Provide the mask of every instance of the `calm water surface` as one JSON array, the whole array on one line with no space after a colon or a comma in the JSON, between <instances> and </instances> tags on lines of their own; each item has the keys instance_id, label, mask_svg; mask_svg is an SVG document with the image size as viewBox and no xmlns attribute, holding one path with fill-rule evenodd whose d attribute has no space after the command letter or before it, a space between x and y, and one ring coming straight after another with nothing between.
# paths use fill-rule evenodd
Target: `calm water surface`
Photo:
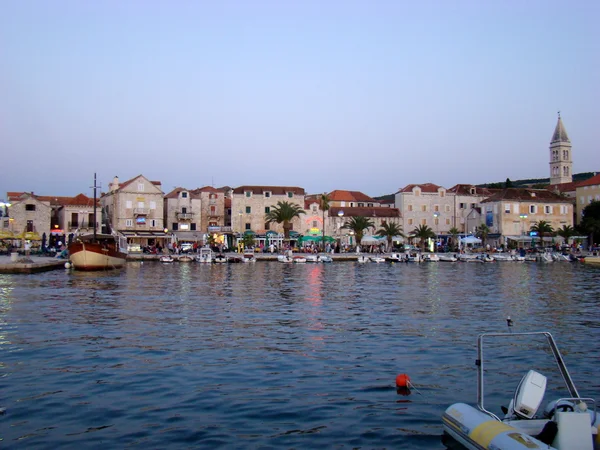
<instances>
[{"instance_id":1,"label":"calm water surface","mask_svg":"<svg viewBox=\"0 0 600 450\"><path fill-rule=\"evenodd\" d=\"M600 269L572 263L531 264L507 263L490 264L436 263L419 265L335 263L326 265L290 265L272 262L208 266L190 263L169 265L129 263L123 271L104 273L53 272L27 276L0 275L0 406L7 410L0 418L0 448L250 448L254 449L323 448L376 448L441 449L441 414L452 402L476 402L474 358L477 333L488 331L507 331L506 316L514 319L513 331L552 331L581 394L600 398ZM501 402L506 398L499 386L507 379L509 395L527 369L554 370L544 354L514 345L510 357L498 349L501 364L489 368L491 397ZM418 390L407 396L398 394L393 384L397 374L408 373Z\"/></svg>"}]
</instances>

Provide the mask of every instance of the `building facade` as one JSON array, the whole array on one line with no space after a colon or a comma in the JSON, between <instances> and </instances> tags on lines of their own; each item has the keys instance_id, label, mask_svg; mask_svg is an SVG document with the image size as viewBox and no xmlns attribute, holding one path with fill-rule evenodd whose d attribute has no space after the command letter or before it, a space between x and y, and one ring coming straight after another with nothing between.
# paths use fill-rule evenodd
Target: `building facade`
<instances>
[{"instance_id":1,"label":"building facade","mask_svg":"<svg viewBox=\"0 0 600 450\"><path fill-rule=\"evenodd\" d=\"M600 174L596 174L591 178L578 184L576 188L576 222L577 224L581 223L583 210L585 207L593 201L600 201Z\"/></svg>"},{"instance_id":2,"label":"building facade","mask_svg":"<svg viewBox=\"0 0 600 450\"><path fill-rule=\"evenodd\" d=\"M100 201L103 213L102 223L104 232L116 231L126 237L130 246L130 251L140 251L142 247L158 243L165 244L169 230L164 221L164 207L163 194L160 181L151 181L141 174L122 183L116 176L110 184L109 192L102 194Z\"/></svg>"},{"instance_id":3,"label":"building facade","mask_svg":"<svg viewBox=\"0 0 600 450\"><path fill-rule=\"evenodd\" d=\"M5 209L6 215L3 216L1 223L2 229L8 231L17 236L26 233L33 234L37 239L45 233L49 236L51 228L51 216L52 208L49 201L42 200L32 193L21 193L9 192L8 195L10 206Z\"/></svg>"},{"instance_id":4,"label":"building facade","mask_svg":"<svg viewBox=\"0 0 600 450\"><path fill-rule=\"evenodd\" d=\"M446 189L432 183L427 183L423 184L410 184L399 190L395 195L395 206L399 211L402 218L402 223L405 234L409 234L418 226L425 225L431 228L437 235L446 234L454 225L454 195L449 195Z\"/></svg>"},{"instance_id":5,"label":"building facade","mask_svg":"<svg viewBox=\"0 0 600 450\"><path fill-rule=\"evenodd\" d=\"M178 187L173 190L164 196L164 200L165 228L176 237L177 241L192 242L204 241L204 233L201 228L202 213L200 195L189 189Z\"/></svg>"}]
</instances>

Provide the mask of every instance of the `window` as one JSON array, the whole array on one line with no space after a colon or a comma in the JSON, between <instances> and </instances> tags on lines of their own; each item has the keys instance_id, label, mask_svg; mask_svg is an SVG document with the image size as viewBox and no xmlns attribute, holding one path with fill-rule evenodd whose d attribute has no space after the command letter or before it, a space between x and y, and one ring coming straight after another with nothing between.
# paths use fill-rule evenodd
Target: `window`
<instances>
[{"instance_id":1,"label":"window","mask_svg":"<svg viewBox=\"0 0 600 450\"><path fill-rule=\"evenodd\" d=\"M156 208L156 202L154 201L150 201L149 204L150 205L149 208L155 210Z\"/></svg>"},{"instance_id":2,"label":"window","mask_svg":"<svg viewBox=\"0 0 600 450\"><path fill-rule=\"evenodd\" d=\"M271 196L271 192L265 192L264 195L265 198L270 198Z\"/></svg>"},{"instance_id":3,"label":"window","mask_svg":"<svg viewBox=\"0 0 600 450\"><path fill-rule=\"evenodd\" d=\"M133 220L131 219L126 219L126 227L132 227L133 225Z\"/></svg>"},{"instance_id":4,"label":"window","mask_svg":"<svg viewBox=\"0 0 600 450\"><path fill-rule=\"evenodd\" d=\"M270 213L270 207L265 207L265 212L266 214Z\"/></svg>"},{"instance_id":5,"label":"window","mask_svg":"<svg viewBox=\"0 0 600 450\"><path fill-rule=\"evenodd\" d=\"M186 214L187 212L187 208L185 207L180 208L182 209L182 214Z\"/></svg>"},{"instance_id":6,"label":"window","mask_svg":"<svg viewBox=\"0 0 600 450\"><path fill-rule=\"evenodd\" d=\"M439 212L439 205L434 205L434 210L435 212Z\"/></svg>"},{"instance_id":7,"label":"window","mask_svg":"<svg viewBox=\"0 0 600 450\"><path fill-rule=\"evenodd\" d=\"M444 197L445 195L445 191L440 191L440 197Z\"/></svg>"},{"instance_id":8,"label":"window","mask_svg":"<svg viewBox=\"0 0 600 450\"><path fill-rule=\"evenodd\" d=\"M364 203L359 202L358 205L358 207L364 207Z\"/></svg>"},{"instance_id":9,"label":"window","mask_svg":"<svg viewBox=\"0 0 600 450\"><path fill-rule=\"evenodd\" d=\"M143 201L137 203L137 208L139 208L143 209L145 205Z\"/></svg>"},{"instance_id":10,"label":"window","mask_svg":"<svg viewBox=\"0 0 600 450\"><path fill-rule=\"evenodd\" d=\"M552 214L552 206L546 205L545 208L545 213L548 214Z\"/></svg>"},{"instance_id":11,"label":"window","mask_svg":"<svg viewBox=\"0 0 600 450\"><path fill-rule=\"evenodd\" d=\"M251 214L251 208L250 206L246 206L245 209L246 214Z\"/></svg>"},{"instance_id":12,"label":"window","mask_svg":"<svg viewBox=\"0 0 600 450\"><path fill-rule=\"evenodd\" d=\"M196 231L196 223L191 223L190 226L190 230L192 231Z\"/></svg>"},{"instance_id":13,"label":"window","mask_svg":"<svg viewBox=\"0 0 600 450\"><path fill-rule=\"evenodd\" d=\"M150 224L150 225L152 228L156 227L156 221L155 219L151 219Z\"/></svg>"},{"instance_id":14,"label":"window","mask_svg":"<svg viewBox=\"0 0 600 450\"><path fill-rule=\"evenodd\" d=\"M313 205L312 208L312 212L315 213L316 213L318 209L317 206L318 205ZM267 212L269 211L266 211L268 209L266 208L265 208L265 212Z\"/></svg>"},{"instance_id":15,"label":"window","mask_svg":"<svg viewBox=\"0 0 600 450\"><path fill-rule=\"evenodd\" d=\"M126 202L126 209L132 209L132 201L128 200Z\"/></svg>"},{"instance_id":16,"label":"window","mask_svg":"<svg viewBox=\"0 0 600 450\"><path fill-rule=\"evenodd\" d=\"M413 211L413 206L414 205L411 204L407 205L408 212L409 211Z\"/></svg>"},{"instance_id":17,"label":"window","mask_svg":"<svg viewBox=\"0 0 600 450\"><path fill-rule=\"evenodd\" d=\"M246 223L245 226L245 230L251 230L251 225L250 223Z\"/></svg>"},{"instance_id":18,"label":"window","mask_svg":"<svg viewBox=\"0 0 600 450\"><path fill-rule=\"evenodd\" d=\"M459 209L465 209L467 208L467 204L465 203L459 203Z\"/></svg>"},{"instance_id":19,"label":"window","mask_svg":"<svg viewBox=\"0 0 600 450\"><path fill-rule=\"evenodd\" d=\"M182 198L186 198L188 197L188 193L184 191L185 192L181 192L181 196Z\"/></svg>"},{"instance_id":20,"label":"window","mask_svg":"<svg viewBox=\"0 0 600 450\"><path fill-rule=\"evenodd\" d=\"M505 204L504 207L504 211L506 214L510 214L511 212L511 205L509 204Z\"/></svg>"},{"instance_id":21,"label":"window","mask_svg":"<svg viewBox=\"0 0 600 450\"><path fill-rule=\"evenodd\" d=\"M422 205L421 208L422 211L425 212L427 211L427 207L426 205Z\"/></svg>"},{"instance_id":22,"label":"window","mask_svg":"<svg viewBox=\"0 0 600 450\"><path fill-rule=\"evenodd\" d=\"M413 220L414 219L410 218L408 220L408 225L412 225L413 224Z\"/></svg>"},{"instance_id":23,"label":"window","mask_svg":"<svg viewBox=\"0 0 600 450\"><path fill-rule=\"evenodd\" d=\"M177 231L178 229L178 223L173 223L172 226L172 231Z\"/></svg>"},{"instance_id":24,"label":"window","mask_svg":"<svg viewBox=\"0 0 600 450\"><path fill-rule=\"evenodd\" d=\"M582 196L580 198L580 203L583 204L585 203L585 198L586 197Z\"/></svg>"},{"instance_id":25,"label":"window","mask_svg":"<svg viewBox=\"0 0 600 450\"><path fill-rule=\"evenodd\" d=\"M427 219L422 219L421 222L422 225L427 225Z\"/></svg>"},{"instance_id":26,"label":"window","mask_svg":"<svg viewBox=\"0 0 600 450\"><path fill-rule=\"evenodd\" d=\"M312 228L318 228L318 223L315 219L315 221L312 221Z\"/></svg>"},{"instance_id":27,"label":"window","mask_svg":"<svg viewBox=\"0 0 600 450\"><path fill-rule=\"evenodd\" d=\"M216 199L217 197L217 195L213 193L214 194L210 194L209 197L209 199Z\"/></svg>"},{"instance_id":28,"label":"window","mask_svg":"<svg viewBox=\"0 0 600 450\"><path fill-rule=\"evenodd\" d=\"M179 225L180 229L184 231L190 230L189 229L189 224L185 223L183 223Z\"/></svg>"},{"instance_id":29,"label":"window","mask_svg":"<svg viewBox=\"0 0 600 450\"><path fill-rule=\"evenodd\" d=\"M446 212L450 212L450 205L445 205L445 210Z\"/></svg>"},{"instance_id":30,"label":"window","mask_svg":"<svg viewBox=\"0 0 600 450\"><path fill-rule=\"evenodd\" d=\"M448 218L445 219L445 224L448 225L450 225L450 219Z\"/></svg>"},{"instance_id":31,"label":"window","mask_svg":"<svg viewBox=\"0 0 600 450\"><path fill-rule=\"evenodd\" d=\"M36 211L36 205L32 204L26 204L25 206L25 210L28 211Z\"/></svg>"},{"instance_id":32,"label":"window","mask_svg":"<svg viewBox=\"0 0 600 450\"><path fill-rule=\"evenodd\" d=\"M470 206L471 209L473 209L477 206L476 205L475 203L471 203Z\"/></svg>"},{"instance_id":33,"label":"window","mask_svg":"<svg viewBox=\"0 0 600 450\"><path fill-rule=\"evenodd\" d=\"M537 206L535 205L530 205L529 208L529 213L532 214L536 214L537 212Z\"/></svg>"},{"instance_id":34,"label":"window","mask_svg":"<svg viewBox=\"0 0 600 450\"><path fill-rule=\"evenodd\" d=\"M373 207L373 203L367 203L367 207Z\"/></svg>"},{"instance_id":35,"label":"window","mask_svg":"<svg viewBox=\"0 0 600 450\"><path fill-rule=\"evenodd\" d=\"M265 231L266 230L270 230L270 225L272 225L268 222L266 222L264 226Z\"/></svg>"},{"instance_id":36,"label":"window","mask_svg":"<svg viewBox=\"0 0 600 450\"><path fill-rule=\"evenodd\" d=\"M92 213L88 214L88 225L91 227L95 226L94 225L94 215L95 214Z\"/></svg>"},{"instance_id":37,"label":"window","mask_svg":"<svg viewBox=\"0 0 600 450\"><path fill-rule=\"evenodd\" d=\"M289 191L291 192L287 192L288 199L289 198L293 198L293 192Z\"/></svg>"},{"instance_id":38,"label":"window","mask_svg":"<svg viewBox=\"0 0 600 450\"><path fill-rule=\"evenodd\" d=\"M210 206L210 215L214 216L215 214L216 216L216 206Z\"/></svg>"},{"instance_id":39,"label":"window","mask_svg":"<svg viewBox=\"0 0 600 450\"><path fill-rule=\"evenodd\" d=\"M474 187L470 188L470 193L471 195L475 195L476 193L476 189L477 188Z\"/></svg>"},{"instance_id":40,"label":"window","mask_svg":"<svg viewBox=\"0 0 600 450\"><path fill-rule=\"evenodd\" d=\"M434 220L435 225L438 225L439 224L439 220L440 219L436 218Z\"/></svg>"},{"instance_id":41,"label":"window","mask_svg":"<svg viewBox=\"0 0 600 450\"><path fill-rule=\"evenodd\" d=\"M246 198L250 198L252 196L252 192L250 191L245 191L245 196Z\"/></svg>"},{"instance_id":42,"label":"window","mask_svg":"<svg viewBox=\"0 0 600 450\"><path fill-rule=\"evenodd\" d=\"M137 189L138 192L143 192L144 190L144 183L142 182L138 182Z\"/></svg>"}]
</instances>

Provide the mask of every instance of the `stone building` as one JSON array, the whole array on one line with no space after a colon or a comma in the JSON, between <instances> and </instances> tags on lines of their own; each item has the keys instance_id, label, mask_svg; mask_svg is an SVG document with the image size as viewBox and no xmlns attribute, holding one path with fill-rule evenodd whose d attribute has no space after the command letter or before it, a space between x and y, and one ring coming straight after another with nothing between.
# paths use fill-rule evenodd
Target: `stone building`
<instances>
[{"instance_id":1,"label":"stone building","mask_svg":"<svg viewBox=\"0 0 600 450\"><path fill-rule=\"evenodd\" d=\"M41 199L33 193L21 192L7 192L8 200L11 206L6 209L7 216L3 216L1 221L2 229L12 232L15 235L21 235L25 232L32 233L40 237L45 233L49 236L51 228L51 214L52 208L49 201Z\"/></svg>"},{"instance_id":2,"label":"stone building","mask_svg":"<svg viewBox=\"0 0 600 450\"><path fill-rule=\"evenodd\" d=\"M200 230L205 233L211 233L219 235L227 234L231 232L231 227L226 225L226 209L225 205L226 189L219 189L209 186L196 189L192 192L200 198L201 215Z\"/></svg>"},{"instance_id":3,"label":"stone building","mask_svg":"<svg viewBox=\"0 0 600 450\"><path fill-rule=\"evenodd\" d=\"M544 189L531 189L507 188L499 191L481 202L482 214L482 219L492 233L497 233L505 239L511 239L522 242L530 242L528 235L531 226L543 220L547 222L556 230L566 226L573 226L573 205L569 199Z\"/></svg>"},{"instance_id":4,"label":"stone building","mask_svg":"<svg viewBox=\"0 0 600 450\"><path fill-rule=\"evenodd\" d=\"M593 201L600 201L600 174L596 174L591 178L578 184L576 188L576 200L577 204L576 209L577 212L576 217L576 223L579 224L582 219L582 213L584 208Z\"/></svg>"},{"instance_id":5,"label":"stone building","mask_svg":"<svg viewBox=\"0 0 600 450\"><path fill-rule=\"evenodd\" d=\"M200 195L193 191L179 186L164 196L164 204L165 228L176 237L177 241L188 242L195 242L204 241L204 235L207 231L202 229L201 225L202 215L201 200Z\"/></svg>"},{"instance_id":6,"label":"stone building","mask_svg":"<svg viewBox=\"0 0 600 450\"><path fill-rule=\"evenodd\" d=\"M151 181L141 174L122 183L115 177L109 187L109 192L103 193L100 199L103 213L103 232L114 230L126 237L128 242L130 251L140 251L142 247L159 243L164 246L169 238L168 229L164 221L164 207L163 194L160 181Z\"/></svg>"},{"instance_id":7,"label":"stone building","mask_svg":"<svg viewBox=\"0 0 600 450\"><path fill-rule=\"evenodd\" d=\"M279 233L283 233L283 224L274 223L270 224L266 223L265 216L279 202L286 202L298 205L302 210L304 207L304 200L305 192L303 188L297 187L275 186L241 186L233 189L231 199L232 221L232 228L234 233L243 234L244 232L251 231L255 233L262 234L270 230ZM294 218L291 223L291 230L299 233L303 228L301 218Z\"/></svg>"},{"instance_id":8,"label":"stone building","mask_svg":"<svg viewBox=\"0 0 600 450\"><path fill-rule=\"evenodd\" d=\"M395 204L401 213L403 227L405 234L409 234L417 227L421 225L425 225L431 228L437 235L446 234L455 225L454 204L454 195L448 195L446 188L430 183L423 184L410 184L399 190L395 195Z\"/></svg>"},{"instance_id":9,"label":"stone building","mask_svg":"<svg viewBox=\"0 0 600 450\"><path fill-rule=\"evenodd\" d=\"M497 189L484 188L469 184L458 184L447 190L447 195L453 201L450 208L451 216L450 228L455 227L461 233L472 233L476 227L481 224L480 217L481 213L480 204L483 200L493 194ZM447 216L442 218L446 222Z\"/></svg>"}]
</instances>

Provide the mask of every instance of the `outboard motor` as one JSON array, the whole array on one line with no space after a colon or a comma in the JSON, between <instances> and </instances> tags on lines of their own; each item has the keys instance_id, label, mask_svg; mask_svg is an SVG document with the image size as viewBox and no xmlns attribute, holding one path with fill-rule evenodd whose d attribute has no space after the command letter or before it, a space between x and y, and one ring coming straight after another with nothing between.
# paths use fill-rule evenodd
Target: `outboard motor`
<instances>
[{"instance_id":1,"label":"outboard motor","mask_svg":"<svg viewBox=\"0 0 600 450\"><path fill-rule=\"evenodd\" d=\"M522 419L532 419L536 414L543 399L546 390L547 378L543 375L531 369L521 380L509 405L506 417L511 417L515 416Z\"/></svg>"}]
</instances>

